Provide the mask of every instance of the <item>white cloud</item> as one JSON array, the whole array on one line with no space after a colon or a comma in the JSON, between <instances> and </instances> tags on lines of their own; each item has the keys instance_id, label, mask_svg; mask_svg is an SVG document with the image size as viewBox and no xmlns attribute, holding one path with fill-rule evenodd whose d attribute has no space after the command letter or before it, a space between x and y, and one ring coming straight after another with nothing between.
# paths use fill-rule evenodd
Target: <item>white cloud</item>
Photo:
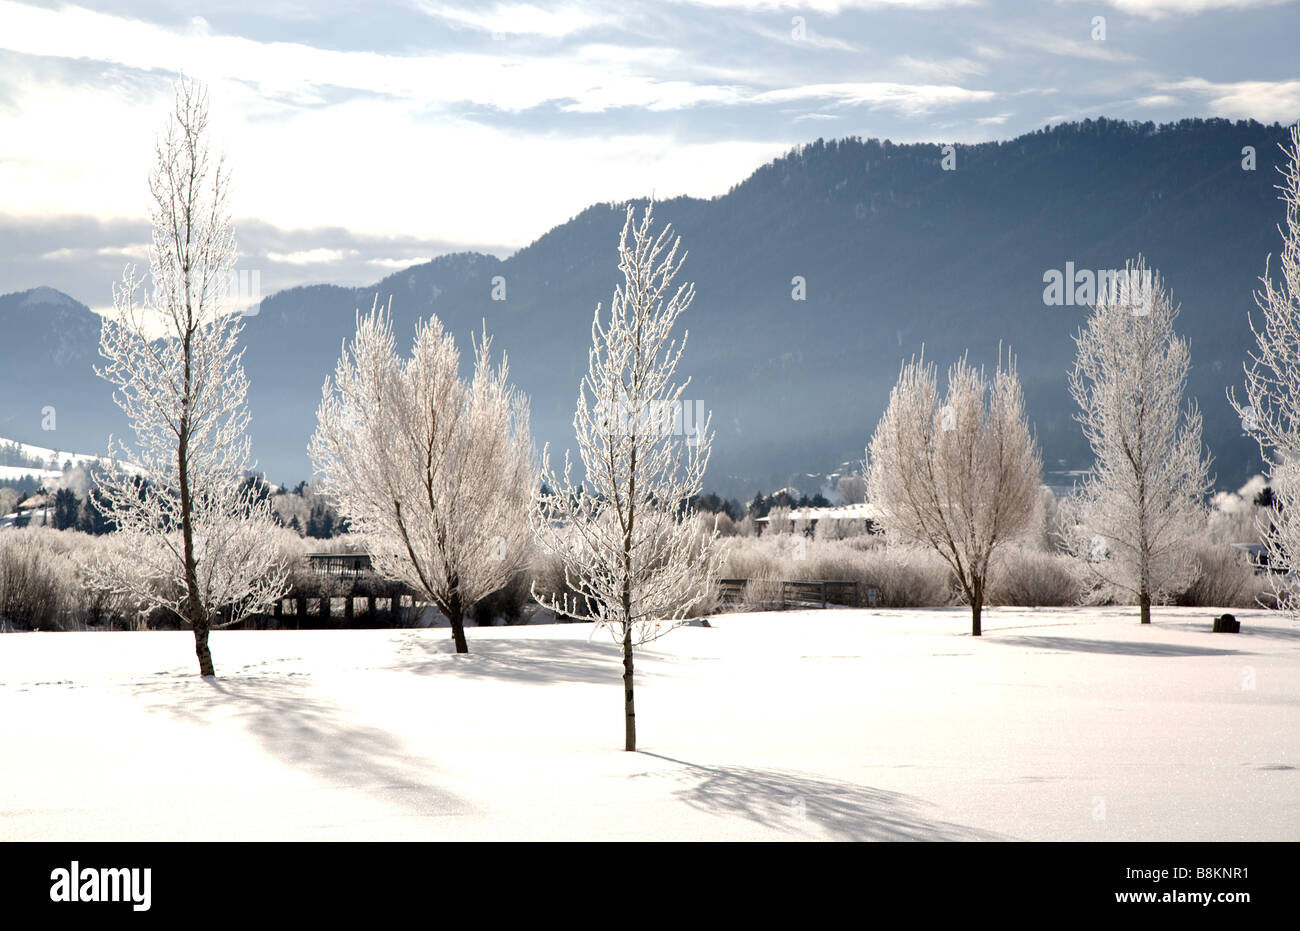
<instances>
[{"instance_id":1,"label":"white cloud","mask_svg":"<svg viewBox=\"0 0 1300 931\"><path fill-rule=\"evenodd\" d=\"M374 258L367 260L367 264L385 269L400 270L432 261L432 256L418 257L382 258Z\"/></svg>"},{"instance_id":2,"label":"white cloud","mask_svg":"<svg viewBox=\"0 0 1300 931\"><path fill-rule=\"evenodd\" d=\"M481 5L466 7L453 4L421 0L416 5L422 12L455 25L501 36L523 35L550 38L563 38L608 22L608 17L594 12L590 7L570 3L547 9L528 3L497 3L488 8Z\"/></svg>"},{"instance_id":3,"label":"white cloud","mask_svg":"<svg viewBox=\"0 0 1300 931\"><path fill-rule=\"evenodd\" d=\"M402 99L357 98L328 108L300 108L268 102L244 83L223 80L211 84L212 130L235 173L231 204L236 215L292 229L345 227L357 235L400 235L428 242L491 243L518 248L595 201L624 200L657 190L662 196L718 194L789 146L773 141L678 142L669 135L629 132L533 135L452 116L429 117ZM170 90L161 80L153 97L136 102L105 86L70 87L33 77L0 113L0 183L8 213L31 217L91 212L102 220L142 217L148 205L147 174L152 161L151 143L168 110ZM382 127L373 134L339 131L340 126ZM25 157L10 161L10 149Z\"/></svg>"},{"instance_id":4,"label":"white cloud","mask_svg":"<svg viewBox=\"0 0 1300 931\"><path fill-rule=\"evenodd\" d=\"M1212 11L1244 10L1252 7L1275 6L1293 2L1293 0L1104 0L1111 6L1123 12L1152 19L1161 19L1173 16L1197 14Z\"/></svg>"},{"instance_id":5,"label":"white cloud","mask_svg":"<svg viewBox=\"0 0 1300 931\"><path fill-rule=\"evenodd\" d=\"M429 105L469 104L517 113L548 103L570 101L572 110L596 111L622 103L665 110L730 98L728 89L655 78L625 59L519 55L504 47L491 53L457 52L405 56L319 48L291 42L261 42L241 37L180 30L74 7L48 10L0 0L0 18L7 26L0 34L0 47L30 55L87 60L174 73L181 70L206 81L230 80L252 84L267 96L304 104L323 103L321 87L344 88L423 102Z\"/></svg>"},{"instance_id":6,"label":"white cloud","mask_svg":"<svg viewBox=\"0 0 1300 931\"><path fill-rule=\"evenodd\" d=\"M934 10L957 7L982 5L982 0L673 0L679 3L695 6L753 11L792 10L810 10L820 13L835 14L852 9L892 8Z\"/></svg>"},{"instance_id":7,"label":"white cloud","mask_svg":"<svg viewBox=\"0 0 1300 931\"><path fill-rule=\"evenodd\" d=\"M1137 98L1134 102L1135 105L1150 107L1168 107L1178 105L1180 101L1177 97L1166 94L1154 94Z\"/></svg>"},{"instance_id":8,"label":"white cloud","mask_svg":"<svg viewBox=\"0 0 1300 931\"><path fill-rule=\"evenodd\" d=\"M48 251L38 256L42 260L74 260L86 258L92 255L108 257L120 257L142 261L147 261L150 243L137 243L123 246L106 246L94 248L86 247L69 247Z\"/></svg>"},{"instance_id":9,"label":"white cloud","mask_svg":"<svg viewBox=\"0 0 1300 931\"><path fill-rule=\"evenodd\" d=\"M0 114L0 184L9 212L29 216L88 211L105 218L137 218L145 211L152 141L168 109L170 90L163 75L183 69L210 85L213 130L236 172L235 213L288 228L346 226L357 233L400 234L427 241L486 242L520 246L592 202L659 194L711 196L722 192L798 139L680 140L671 132L590 126L577 132L531 132L458 114L465 107L508 115L547 105L578 115L632 108L662 113L706 105L731 108L803 104L812 113L859 105L912 116L995 96L949 84L900 82L752 84L752 70L650 42L628 47L591 43L548 58L491 45L491 53L386 55L214 34L205 22L174 28L75 7L48 10L0 0L0 46L27 55L105 63L109 70L133 75L133 94L123 94L115 81L62 84L57 69L28 67ZM299 264L330 261L329 256L283 251L278 261ZM338 131L340 127L376 127L372 135ZM364 92L343 99L329 87ZM680 76L709 74L705 81Z\"/></svg>"},{"instance_id":10,"label":"white cloud","mask_svg":"<svg viewBox=\"0 0 1300 931\"><path fill-rule=\"evenodd\" d=\"M307 265L335 263L359 254L357 249L339 249L317 248L315 249L298 251L290 253L266 252L266 258L271 261L277 263L297 265Z\"/></svg>"},{"instance_id":11,"label":"white cloud","mask_svg":"<svg viewBox=\"0 0 1300 931\"><path fill-rule=\"evenodd\" d=\"M962 57L930 59L917 57L910 55L903 55L894 60L895 66L914 76L929 80L954 81L973 76L981 76L988 73L987 65Z\"/></svg>"},{"instance_id":12,"label":"white cloud","mask_svg":"<svg viewBox=\"0 0 1300 931\"><path fill-rule=\"evenodd\" d=\"M830 100L839 105L864 105L874 108L888 109L911 116L927 113L938 108L966 103L984 102L993 99L997 95L991 91L972 90L953 85L919 85L890 82L849 82L806 85L764 92L750 98L756 102L796 102L806 100Z\"/></svg>"},{"instance_id":13,"label":"white cloud","mask_svg":"<svg viewBox=\"0 0 1300 931\"><path fill-rule=\"evenodd\" d=\"M1088 20L1082 20L1080 29L1083 38L1071 38L1041 29L1028 27L1005 29L1003 35L1008 41L1019 46L1052 55L1104 62L1124 62L1136 60L1134 55L1115 48L1105 40L1096 40L1089 38L1090 27Z\"/></svg>"},{"instance_id":14,"label":"white cloud","mask_svg":"<svg viewBox=\"0 0 1300 931\"><path fill-rule=\"evenodd\" d=\"M1235 118L1251 118L1266 122L1293 123L1300 117L1300 80L1280 81L1247 81L1218 83L1199 78L1189 78L1181 81L1160 85L1160 90L1182 90L1198 95L1206 99L1211 115Z\"/></svg>"}]
</instances>

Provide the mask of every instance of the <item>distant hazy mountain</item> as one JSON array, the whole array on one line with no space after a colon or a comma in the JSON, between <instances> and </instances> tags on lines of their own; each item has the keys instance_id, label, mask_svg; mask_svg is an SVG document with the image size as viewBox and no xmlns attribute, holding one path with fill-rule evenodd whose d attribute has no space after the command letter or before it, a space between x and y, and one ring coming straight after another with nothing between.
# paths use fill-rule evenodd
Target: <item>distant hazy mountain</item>
<instances>
[{"instance_id":1,"label":"distant hazy mountain","mask_svg":"<svg viewBox=\"0 0 1300 931\"><path fill-rule=\"evenodd\" d=\"M1258 453L1224 399L1225 385L1237 383L1251 338L1246 318L1266 254L1277 252L1282 211L1274 188L1285 130L1253 123L1186 121L1171 127L1085 120L998 143L956 147L956 171L942 170L940 146L853 140L812 143L762 168L725 195L711 200L677 199L657 205L657 217L672 222L689 254L683 274L696 282L697 300L682 320L690 335L681 374L693 376L686 395L712 409L717 436L707 485L738 497L785 484L814 491L820 474L861 455L903 359L921 351L944 367L967 349L977 362L994 362L1000 343L1014 350L1048 469L1085 468L1091 458L1074 421L1065 378L1087 307L1044 305L1045 273L1119 268L1139 251L1164 274L1183 308L1178 327L1192 341L1192 392L1199 399L1220 485L1235 487L1258 467ZM410 340L416 319L435 312L456 335L465 358L482 321L509 356L513 380L532 397L534 433L561 455L572 442L571 420L597 302L607 304L617 277L616 245L624 208L594 205L506 260L475 254L449 255L391 276L369 288L307 287L282 292L266 299L246 330L255 454L274 481L293 481L309 472L305 449L323 381L352 331L356 310L391 297L400 340ZM87 375L98 328L84 307L46 288L0 299L0 434L55 445L31 432L43 403L58 403L60 446L99 450L114 418L103 385ZM1242 170L1244 146L1256 150L1257 170ZM796 275L803 279L806 300L792 300ZM504 281L505 301L492 300L497 277Z\"/></svg>"},{"instance_id":2,"label":"distant hazy mountain","mask_svg":"<svg viewBox=\"0 0 1300 931\"><path fill-rule=\"evenodd\" d=\"M106 386L92 371L98 360L99 318L84 305L49 287L40 287L28 291L0 296L0 436L45 447L106 453L108 432L122 434L126 428Z\"/></svg>"}]
</instances>

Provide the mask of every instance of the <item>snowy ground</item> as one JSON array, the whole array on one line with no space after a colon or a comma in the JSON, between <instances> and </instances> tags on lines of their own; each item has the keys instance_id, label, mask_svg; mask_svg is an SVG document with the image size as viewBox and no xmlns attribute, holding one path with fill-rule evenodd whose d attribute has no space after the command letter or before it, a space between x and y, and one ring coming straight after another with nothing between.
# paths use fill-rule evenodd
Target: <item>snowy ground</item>
<instances>
[{"instance_id":1,"label":"snowy ground","mask_svg":"<svg viewBox=\"0 0 1300 931\"><path fill-rule=\"evenodd\" d=\"M872 839L1293 840L1300 836L1300 627L1261 612L1241 611L1242 635L1210 635L1211 610L1160 609L1151 627L1138 626L1135 609L991 610L981 639L970 638L966 612L837 610L720 616L712 628L686 627L651 645L639 660L638 715L643 753L623 753L618 649L576 624L469 630L472 655L455 656L446 630L217 632L212 639L220 680L198 679L188 632L0 635L0 839Z\"/></svg>"}]
</instances>

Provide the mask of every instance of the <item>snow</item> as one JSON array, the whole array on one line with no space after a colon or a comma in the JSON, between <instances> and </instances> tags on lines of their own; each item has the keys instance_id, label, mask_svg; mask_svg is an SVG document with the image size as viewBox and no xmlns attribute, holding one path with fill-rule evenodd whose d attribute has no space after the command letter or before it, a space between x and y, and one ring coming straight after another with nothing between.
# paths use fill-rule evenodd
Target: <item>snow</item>
<instances>
[{"instance_id":1,"label":"snow","mask_svg":"<svg viewBox=\"0 0 1300 931\"><path fill-rule=\"evenodd\" d=\"M858 503L854 504L822 507L793 508L789 509L788 519L792 521L805 520L855 520L876 519L877 515L876 511L869 503ZM769 522L769 517L765 516L755 519L760 523Z\"/></svg>"},{"instance_id":2,"label":"snow","mask_svg":"<svg viewBox=\"0 0 1300 931\"><path fill-rule=\"evenodd\" d=\"M8 466L0 465L0 482L11 481L18 481L28 477L42 482L60 479L63 475L62 471L51 470L25 466Z\"/></svg>"},{"instance_id":3,"label":"snow","mask_svg":"<svg viewBox=\"0 0 1300 931\"><path fill-rule=\"evenodd\" d=\"M1300 835L1300 626L1264 611L1238 611L1241 635L1209 634L1213 609L1154 608L1155 624L1141 627L1134 608L1046 609L986 609L984 638L970 638L964 609L817 611L726 615L672 632L639 653L637 699L641 753L624 753L618 648L584 624L468 628L471 654L456 656L446 630L213 632L216 682L194 676L193 640L188 632L8 634L0 642L0 840L295 839L777 839L1292 840Z\"/></svg>"},{"instance_id":4,"label":"snow","mask_svg":"<svg viewBox=\"0 0 1300 931\"><path fill-rule=\"evenodd\" d=\"M63 478L62 468L67 464L76 467L94 463L107 466L115 461L104 455L58 450L15 441L0 437L0 446L7 448L16 446L19 452L26 456L37 460L47 466L52 462L57 465L57 469L51 469L32 466L0 466L0 481L19 479L29 476L45 481L56 480ZM139 474L142 470L132 462L118 461L117 463L130 474Z\"/></svg>"},{"instance_id":5,"label":"snow","mask_svg":"<svg viewBox=\"0 0 1300 931\"><path fill-rule=\"evenodd\" d=\"M60 471L65 463L71 463L74 467L91 463L108 463L108 458L101 455L80 453L58 450L10 440L0 437L0 445L7 447L15 445L22 454L48 464L52 460L57 463ZM31 467L12 467L21 468L28 473L42 471ZM55 471L56 476L62 472Z\"/></svg>"}]
</instances>

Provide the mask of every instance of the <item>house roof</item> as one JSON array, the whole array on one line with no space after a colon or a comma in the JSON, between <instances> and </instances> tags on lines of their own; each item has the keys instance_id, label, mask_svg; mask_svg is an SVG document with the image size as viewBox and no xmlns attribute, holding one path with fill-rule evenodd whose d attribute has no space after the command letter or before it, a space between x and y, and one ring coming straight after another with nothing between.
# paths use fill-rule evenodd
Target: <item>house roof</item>
<instances>
[{"instance_id":1,"label":"house roof","mask_svg":"<svg viewBox=\"0 0 1300 931\"><path fill-rule=\"evenodd\" d=\"M788 514L791 520L850 520L873 519L877 516L874 509L868 502L856 504L816 508L792 508ZM757 518L756 522L766 522L769 518L766 516Z\"/></svg>"}]
</instances>

